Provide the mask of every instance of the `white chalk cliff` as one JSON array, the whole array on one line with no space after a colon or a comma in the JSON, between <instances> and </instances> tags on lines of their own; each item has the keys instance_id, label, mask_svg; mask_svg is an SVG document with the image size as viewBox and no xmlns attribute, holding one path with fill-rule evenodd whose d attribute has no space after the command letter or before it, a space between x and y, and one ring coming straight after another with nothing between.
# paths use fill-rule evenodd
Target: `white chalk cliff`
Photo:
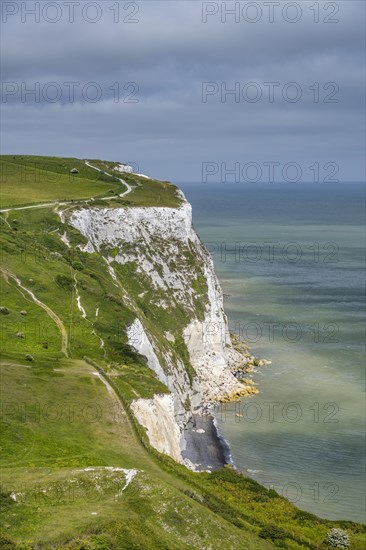
<instances>
[{"instance_id":1,"label":"white chalk cliff","mask_svg":"<svg viewBox=\"0 0 366 550\"><path fill-rule=\"evenodd\" d=\"M158 450L183 463L182 452L185 448L184 429L193 413L202 412L207 404L242 392L243 386L232 373L234 366L244 363L243 357L232 348L227 322L223 307L222 291L214 271L213 261L198 237L192 225L192 210L182 193L180 208L148 207L82 208L71 212L67 221L87 238L87 243L83 249L88 252L100 252L108 263L111 274L118 279L118 265L131 266L135 269L134 276L140 285L138 293L125 289L129 305L136 314L135 321L126 328L126 341L138 352L146 357L148 365L171 393L156 395L151 399L136 399L131 407L138 421L145 428L151 444ZM142 301L148 298L158 314L165 315L165 325L161 326L144 315ZM119 279L122 289L124 285L123 279Z\"/></svg>"}]
</instances>

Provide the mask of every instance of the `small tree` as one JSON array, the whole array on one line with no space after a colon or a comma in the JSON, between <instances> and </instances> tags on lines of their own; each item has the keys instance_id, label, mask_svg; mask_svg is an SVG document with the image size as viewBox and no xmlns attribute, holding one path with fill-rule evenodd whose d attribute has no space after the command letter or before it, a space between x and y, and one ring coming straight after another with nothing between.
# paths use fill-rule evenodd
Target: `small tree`
<instances>
[{"instance_id":1,"label":"small tree","mask_svg":"<svg viewBox=\"0 0 366 550\"><path fill-rule=\"evenodd\" d=\"M350 547L350 541L349 536L347 532L341 529L337 528L331 528L328 533L325 541L327 545L328 545L332 548L337 548L346 549Z\"/></svg>"}]
</instances>

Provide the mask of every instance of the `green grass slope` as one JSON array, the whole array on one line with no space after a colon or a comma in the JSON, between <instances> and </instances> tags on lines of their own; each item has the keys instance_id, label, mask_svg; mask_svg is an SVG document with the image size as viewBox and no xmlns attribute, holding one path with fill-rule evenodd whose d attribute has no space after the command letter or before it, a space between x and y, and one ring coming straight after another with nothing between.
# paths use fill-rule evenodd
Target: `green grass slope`
<instances>
[{"instance_id":1,"label":"green grass slope","mask_svg":"<svg viewBox=\"0 0 366 550\"><path fill-rule=\"evenodd\" d=\"M22 156L2 155L0 159L0 172L1 192L0 209L46 204L50 202L80 202L88 200L99 201L106 205L117 206L121 204L139 206L178 206L181 202L175 187L167 182L144 178L133 174L121 173L115 170L117 163L97 160L88 161L93 168L87 165L85 160L73 158L44 157L40 156ZM121 178L134 188L125 199L118 196L128 189L120 180ZM79 173L70 173L75 168Z\"/></svg>"},{"instance_id":2,"label":"green grass slope","mask_svg":"<svg viewBox=\"0 0 366 550\"><path fill-rule=\"evenodd\" d=\"M143 281L129 269L116 269L118 284L113 280L102 255L83 253L78 246L86 242L78 232L61 222L54 205L0 213L1 234L0 313L2 354L0 360L1 390L1 504L2 526L0 548L33 549L209 549L327 548L323 542L329 529L337 525L349 532L354 550L365 548L365 531L363 526L349 522L330 522L301 511L277 494L227 468L214 473L193 473L152 449L142 428L136 423L129 409L130 400L168 391L140 357L127 343L125 327L139 314L158 341L159 331L168 329L174 316L178 328L187 322L187 312L178 308L165 312L155 306L149 291L139 302L131 298L141 294ZM145 206L159 199L166 206L178 201L174 186L148 180L139 186L135 179L136 189L126 196L132 204ZM29 194L24 188L14 200L36 203L41 196L44 201L81 197L81 188L89 179L80 179L80 188L56 190L48 179L41 179ZM58 159L42 157L48 174L66 166L79 167L77 159ZM93 160L92 164L104 170L113 168L113 163ZM182 255L182 268L195 260L187 253ZM94 170L90 182L112 189L111 182L93 180ZM3 194L9 204L10 183ZM181 342L177 339L176 352L182 356ZM118 205L117 199L101 203ZM198 285L197 292L204 295L205 290ZM61 238L67 232L68 246ZM82 303L86 316L79 307L78 300ZM12 162L8 156L3 162Z\"/></svg>"}]
</instances>

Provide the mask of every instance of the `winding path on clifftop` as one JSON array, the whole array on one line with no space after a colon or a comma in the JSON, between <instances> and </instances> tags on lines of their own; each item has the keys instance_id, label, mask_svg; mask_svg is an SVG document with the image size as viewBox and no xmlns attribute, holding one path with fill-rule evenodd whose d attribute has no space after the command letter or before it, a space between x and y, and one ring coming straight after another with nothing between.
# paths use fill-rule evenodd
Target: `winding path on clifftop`
<instances>
[{"instance_id":1,"label":"winding path on clifftop","mask_svg":"<svg viewBox=\"0 0 366 550\"><path fill-rule=\"evenodd\" d=\"M32 301L45 310L49 317L55 322L59 329L61 337L61 350L68 358L68 335L65 327L62 321L54 311L36 297L32 291L28 289L24 286L16 275L5 269L1 267L1 271L7 283L9 283L8 279L9 277L15 281L18 287L19 292L21 293L26 300L31 301L19 289L21 289L30 295Z\"/></svg>"},{"instance_id":2,"label":"winding path on clifftop","mask_svg":"<svg viewBox=\"0 0 366 550\"><path fill-rule=\"evenodd\" d=\"M124 180L121 178L116 177L118 176L112 175L92 165L87 161L85 161L85 164L89 167L110 177L115 177L123 184L127 187L127 190L123 193L119 194L119 197L123 197L130 193L131 192L133 188ZM100 200L104 200L106 199L102 199Z\"/></svg>"},{"instance_id":3,"label":"winding path on clifftop","mask_svg":"<svg viewBox=\"0 0 366 550\"><path fill-rule=\"evenodd\" d=\"M4 209L0 209L0 213L7 213L13 211L18 211L30 209L43 208L55 206L63 206L70 205L87 204L91 201L95 200L95 197L91 197L87 199L76 200L70 201L55 201L48 203L40 203L35 205L31 205L20 207L12 207ZM112 200L116 198L120 198L124 197L130 193L134 188L129 185L126 181L120 178L113 174L110 174L92 165L87 161L84 163L89 167L110 177L113 177L119 180L122 184L126 186L127 190L120 194L116 196L110 196L99 198L97 200Z\"/></svg>"}]
</instances>

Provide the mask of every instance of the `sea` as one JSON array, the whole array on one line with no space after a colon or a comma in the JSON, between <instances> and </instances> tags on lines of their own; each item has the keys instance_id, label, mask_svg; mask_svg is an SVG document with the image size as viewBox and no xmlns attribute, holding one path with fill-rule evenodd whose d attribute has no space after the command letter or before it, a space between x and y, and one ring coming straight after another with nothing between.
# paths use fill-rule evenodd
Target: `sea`
<instances>
[{"instance_id":1,"label":"sea","mask_svg":"<svg viewBox=\"0 0 366 550\"><path fill-rule=\"evenodd\" d=\"M250 375L258 386L259 393L238 403L222 405L217 412L218 429L229 444L234 465L246 475L283 495L300 508L324 518L365 522L365 190L361 183L181 183L179 185L192 206L194 226L211 254L224 294L224 304L231 332L245 340L254 356L271 360L272 364L256 368Z\"/></svg>"}]
</instances>

